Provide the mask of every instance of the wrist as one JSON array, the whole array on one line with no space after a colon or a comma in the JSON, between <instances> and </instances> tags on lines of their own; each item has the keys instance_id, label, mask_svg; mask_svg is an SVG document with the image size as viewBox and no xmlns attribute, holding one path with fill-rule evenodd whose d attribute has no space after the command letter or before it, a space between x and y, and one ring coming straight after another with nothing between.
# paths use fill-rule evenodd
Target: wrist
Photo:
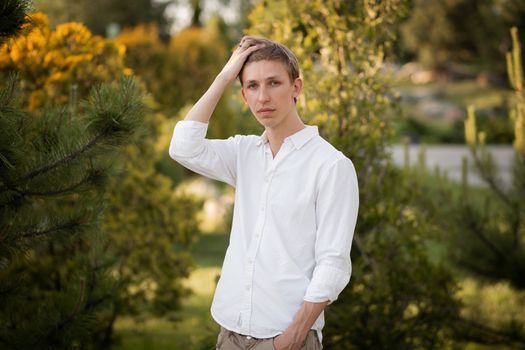
<instances>
[{"instance_id":1,"label":"wrist","mask_svg":"<svg viewBox=\"0 0 525 350\"><path fill-rule=\"evenodd\" d=\"M219 73L215 79L216 82L224 86L225 87L229 86L235 79L235 78L228 77L227 75L221 72L222 73Z\"/></svg>"},{"instance_id":2,"label":"wrist","mask_svg":"<svg viewBox=\"0 0 525 350\"><path fill-rule=\"evenodd\" d=\"M305 327L304 325L294 324L292 323L288 328L286 331L293 339L300 341L304 341L305 340L307 336L309 331L309 327Z\"/></svg>"}]
</instances>

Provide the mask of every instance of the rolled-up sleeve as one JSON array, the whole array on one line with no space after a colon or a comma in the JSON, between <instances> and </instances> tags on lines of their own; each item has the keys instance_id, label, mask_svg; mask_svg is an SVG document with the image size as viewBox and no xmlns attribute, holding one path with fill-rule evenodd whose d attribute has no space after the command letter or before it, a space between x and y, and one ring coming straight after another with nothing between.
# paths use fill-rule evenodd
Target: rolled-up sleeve
<instances>
[{"instance_id":1,"label":"rolled-up sleeve","mask_svg":"<svg viewBox=\"0 0 525 350\"><path fill-rule=\"evenodd\" d=\"M316 265L310 282L303 299L310 302L318 302L329 301L329 305L336 300L341 292L349 282L352 269L350 257L350 251L356 223L359 204L359 194L357 177L355 169L350 159L341 157L331 165L319 183L316 202L316 218L317 226L315 248L315 255Z\"/></svg>"},{"instance_id":2,"label":"rolled-up sleeve","mask_svg":"<svg viewBox=\"0 0 525 350\"><path fill-rule=\"evenodd\" d=\"M195 172L212 179L221 181L235 187L236 175L237 152L240 135L231 136L227 139L206 139L208 124L204 122L180 120L175 126L169 149L169 153L170 157L185 167Z\"/></svg>"}]
</instances>

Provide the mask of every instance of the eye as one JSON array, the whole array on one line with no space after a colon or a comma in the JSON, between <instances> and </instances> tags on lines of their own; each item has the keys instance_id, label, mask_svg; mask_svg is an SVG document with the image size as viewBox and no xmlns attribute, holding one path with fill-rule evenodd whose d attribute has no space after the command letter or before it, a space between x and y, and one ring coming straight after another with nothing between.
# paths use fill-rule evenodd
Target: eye
<instances>
[{"instance_id":1,"label":"eye","mask_svg":"<svg viewBox=\"0 0 525 350\"><path fill-rule=\"evenodd\" d=\"M249 84L247 87L247 89L254 89L258 86L255 84Z\"/></svg>"},{"instance_id":2,"label":"eye","mask_svg":"<svg viewBox=\"0 0 525 350\"><path fill-rule=\"evenodd\" d=\"M272 86L276 86L280 85L280 82L278 81L271 81L270 84Z\"/></svg>"}]
</instances>

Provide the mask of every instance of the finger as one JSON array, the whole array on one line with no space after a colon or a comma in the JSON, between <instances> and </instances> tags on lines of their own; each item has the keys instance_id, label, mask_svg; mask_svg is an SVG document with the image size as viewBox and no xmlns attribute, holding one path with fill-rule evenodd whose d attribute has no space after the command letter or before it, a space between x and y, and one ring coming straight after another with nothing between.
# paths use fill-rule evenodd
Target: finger
<instances>
[{"instance_id":1,"label":"finger","mask_svg":"<svg viewBox=\"0 0 525 350\"><path fill-rule=\"evenodd\" d=\"M256 44L251 40L247 39L248 40L244 40L239 43L239 47L246 48L250 47Z\"/></svg>"},{"instance_id":2,"label":"finger","mask_svg":"<svg viewBox=\"0 0 525 350\"><path fill-rule=\"evenodd\" d=\"M249 47L248 47L242 52L245 53L247 52L250 53L259 49L265 46L263 44L259 44L257 45L253 45Z\"/></svg>"},{"instance_id":3,"label":"finger","mask_svg":"<svg viewBox=\"0 0 525 350\"><path fill-rule=\"evenodd\" d=\"M247 50L251 48L250 46L244 44L244 45L238 47L238 51L239 53L243 53L247 51Z\"/></svg>"},{"instance_id":4,"label":"finger","mask_svg":"<svg viewBox=\"0 0 525 350\"><path fill-rule=\"evenodd\" d=\"M237 46L238 47L244 46L243 45L245 42L247 38L247 36L243 36L243 38L242 38Z\"/></svg>"},{"instance_id":5,"label":"finger","mask_svg":"<svg viewBox=\"0 0 525 350\"><path fill-rule=\"evenodd\" d=\"M244 47L248 46L249 47L256 44L256 40L253 38L248 36L244 36L240 43L240 45L242 45Z\"/></svg>"},{"instance_id":6,"label":"finger","mask_svg":"<svg viewBox=\"0 0 525 350\"><path fill-rule=\"evenodd\" d=\"M238 45L233 48L233 51L240 51L244 50L247 46L243 43L239 43Z\"/></svg>"}]
</instances>

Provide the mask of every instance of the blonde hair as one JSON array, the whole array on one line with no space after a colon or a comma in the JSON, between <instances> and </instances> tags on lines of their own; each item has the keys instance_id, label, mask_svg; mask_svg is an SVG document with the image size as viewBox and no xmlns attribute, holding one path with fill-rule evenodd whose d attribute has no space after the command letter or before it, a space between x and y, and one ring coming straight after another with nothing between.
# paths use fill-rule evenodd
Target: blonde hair
<instances>
[{"instance_id":1,"label":"blonde hair","mask_svg":"<svg viewBox=\"0 0 525 350\"><path fill-rule=\"evenodd\" d=\"M241 69L238 76L241 86L243 83L242 76L245 66L250 63L265 60L282 62L284 64L289 76L291 82L293 83L300 75L300 71L298 61L296 57L290 49L281 44L262 37L246 36L243 40L251 45L249 46L262 44L263 47L253 52L248 56Z\"/></svg>"}]
</instances>

